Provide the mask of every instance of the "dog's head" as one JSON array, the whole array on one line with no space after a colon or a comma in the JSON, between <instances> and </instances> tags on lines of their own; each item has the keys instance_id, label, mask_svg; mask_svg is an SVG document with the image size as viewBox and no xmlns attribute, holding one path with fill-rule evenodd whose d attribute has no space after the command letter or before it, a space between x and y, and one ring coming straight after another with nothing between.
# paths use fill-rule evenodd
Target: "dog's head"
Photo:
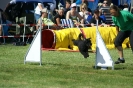
<instances>
[{"instance_id":1,"label":"dog's head","mask_svg":"<svg viewBox=\"0 0 133 88\"><path fill-rule=\"evenodd\" d=\"M87 38L89 39L85 39L84 41L86 45L88 48L89 49L91 49L92 44L91 39L91 38Z\"/></svg>"}]
</instances>

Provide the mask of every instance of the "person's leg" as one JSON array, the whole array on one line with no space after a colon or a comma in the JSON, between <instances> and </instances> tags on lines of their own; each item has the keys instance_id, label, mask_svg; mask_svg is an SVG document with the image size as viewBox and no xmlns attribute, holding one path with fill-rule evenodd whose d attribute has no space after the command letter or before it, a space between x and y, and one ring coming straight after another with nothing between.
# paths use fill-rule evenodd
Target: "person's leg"
<instances>
[{"instance_id":1,"label":"person's leg","mask_svg":"<svg viewBox=\"0 0 133 88\"><path fill-rule=\"evenodd\" d=\"M121 59L125 58L124 57L123 53L123 49L122 46L117 46L116 48L118 52L120 60Z\"/></svg>"},{"instance_id":2,"label":"person's leg","mask_svg":"<svg viewBox=\"0 0 133 88\"><path fill-rule=\"evenodd\" d=\"M130 45L133 53L133 31L132 31L129 37L130 43Z\"/></svg>"},{"instance_id":3,"label":"person's leg","mask_svg":"<svg viewBox=\"0 0 133 88\"><path fill-rule=\"evenodd\" d=\"M125 32L121 31L117 33L119 34L117 35L114 43L119 55L118 61L115 62L115 64L124 63L125 62L124 57L122 45L123 41L127 38L130 32L131 31L127 31Z\"/></svg>"},{"instance_id":4,"label":"person's leg","mask_svg":"<svg viewBox=\"0 0 133 88\"><path fill-rule=\"evenodd\" d=\"M40 19L40 15L39 14L35 14L35 19L37 24L39 17Z\"/></svg>"}]
</instances>

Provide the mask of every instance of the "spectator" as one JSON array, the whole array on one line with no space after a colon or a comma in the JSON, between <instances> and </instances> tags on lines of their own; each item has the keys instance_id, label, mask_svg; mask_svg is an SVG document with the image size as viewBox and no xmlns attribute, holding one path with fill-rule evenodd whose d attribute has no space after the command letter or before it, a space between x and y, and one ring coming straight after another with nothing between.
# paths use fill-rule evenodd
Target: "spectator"
<instances>
[{"instance_id":1,"label":"spectator","mask_svg":"<svg viewBox=\"0 0 133 88\"><path fill-rule=\"evenodd\" d=\"M55 29L54 23L48 18L48 12L47 8L43 8L41 12L41 16L38 21L38 25L40 25L42 19L43 28L41 29L49 29L48 27L50 27L50 29L54 29ZM38 26L36 26L36 29L38 29Z\"/></svg>"},{"instance_id":2,"label":"spectator","mask_svg":"<svg viewBox=\"0 0 133 88\"><path fill-rule=\"evenodd\" d=\"M87 11L87 5L84 3L83 2L80 6L80 10L79 14L84 18L85 23L89 23L88 16L91 16L92 17L91 13Z\"/></svg>"},{"instance_id":3,"label":"spectator","mask_svg":"<svg viewBox=\"0 0 133 88\"><path fill-rule=\"evenodd\" d=\"M93 26L98 22L95 20L98 20L99 25L103 23L105 23L103 19L99 16L100 13L98 9L97 8L94 12L94 16L93 17L90 21L89 24L90 22L91 26Z\"/></svg>"},{"instance_id":4,"label":"spectator","mask_svg":"<svg viewBox=\"0 0 133 88\"><path fill-rule=\"evenodd\" d=\"M61 19L65 19L64 12L64 8L60 8L58 11L58 12L54 18L54 23L60 27L61 25Z\"/></svg>"},{"instance_id":5,"label":"spectator","mask_svg":"<svg viewBox=\"0 0 133 88\"><path fill-rule=\"evenodd\" d=\"M85 13L87 10L87 5L84 3L83 2L80 6L80 10L79 14L83 17L85 17Z\"/></svg>"},{"instance_id":6,"label":"spectator","mask_svg":"<svg viewBox=\"0 0 133 88\"><path fill-rule=\"evenodd\" d=\"M8 20L14 22L16 22L16 17L21 17L22 10L23 2L20 2L16 4L16 0L11 0L6 7L5 11L4 11L8 16Z\"/></svg>"},{"instance_id":7,"label":"spectator","mask_svg":"<svg viewBox=\"0 0 133 88\"><path fill-rule=\"evenodd\" d=\"M71 10L67 12L66 19L70 19L75 23L73 24L81 24L82 27L84 23L84 20L82 16L80 16L80 15L76 10L76 3L73 3L71 6ZM78 20L79 20L79 21L78 22ZM80 20L80 23L79 22Z\"/></svg>"},{"instance_id":8,"label":"spectator","mask_svg":"<svg viewBox=\"0 0 133 88\"><path fill-rule=\"evenodd\" d=\"M109 3L107 3L108 6L112 6L113 5L112 0L103 0L103 3L105 1ZM98 3L98 8L99 8L104 4L102 3Z\"/></svg>"},{"instance_id":9,"label":"spectator","mask_svg":"<svg viewBox=\"0 0 133 88\"><path fill-rule=\"evenodd\" d=\"M77 0L76 3L76 4L80 5L80 4L84 3L88 6L87 9L89 12L92 12L90 8L89 9L89 4L88 0Z\"/></svg>"},{"instance_id":10,"label":"spectator","mask_svg":"<svg viewBox=\"0 0 133 88\"><path fill-rule=\"evenodd\" d=\"M121 10L121 12L118 7L114 5L115 6L111 6L110 8L110 12L112 16L113 23L117 26L117 31L118 33L115 39L115 42L114 43L119 55L119 56L118 60L114 63L116 64L125 63L125 59L124 58L122 44L124 40L128 37L129 37L131 47L132 53L133 51L133 24L132 26L133 20L133 13L132 15L129 11L125 11Z\"/></svg>"},{"instance_id":11,"label":"spectator","mask_svg":"<svg viewBox=\"0 0 133 88\"><path fill-rule=\"evenodd\" d=\"M109 11L110 7L108 3L108 0L104 0L102 6L99 8L100 14L103 18L103 14L105 16L106 22L105 23L107 24L111 24L112 23L112 19L111 15Z\"/></svg>"},{"instance_id":12,"label":"spectator","mask_svg":"<svg viewBox=\"0 0 133 88\"><path fill-rule=\"evenodd\" d=\"M41 11L44 7L45 6L41 3L38 3L38 4L35 9L35 18L36 22L38 22L38 18L39 19L41 15Z\"/></svg>"},{"instance_id":13,"label":"spectator","mask_svg":"<svg viewBox=\"0 0 133 88\"><path fill-rule=\"evenodd\" d=\"M66 0L66 5L64 11L65 16L66 18L66 14L71 8L70 9L71 3L71 1L70 0Z\"/></svg>"}]
</instances>

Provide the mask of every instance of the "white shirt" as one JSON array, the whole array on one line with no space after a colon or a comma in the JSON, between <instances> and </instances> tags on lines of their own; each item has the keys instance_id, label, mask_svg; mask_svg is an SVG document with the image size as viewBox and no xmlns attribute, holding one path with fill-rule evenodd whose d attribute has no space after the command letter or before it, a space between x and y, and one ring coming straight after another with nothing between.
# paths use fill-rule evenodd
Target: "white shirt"
<instances>
[{"instance_id":1,"label":"white shirt","mask_svg":"<svg viewBox=\"0 0 133 88\"><path fill-rule=\"evenodd\" d=\"M128 8L124 8L123 10L128 11Z\"/></svg>"},{"instance_id":2,"label":"white shirt","mask_svg":"<svg viewBox=\"0 0 133 88\"><path fill-rule=\"evenodd\" d=\"M16 4L16 0L11 0L10 3L11 4Z\"/></svg>"},{"instance_id":3,"label":"white shirt","mask_svg":"<svg viewBox=\"0 0 133 88\"><path fill-rule=\"evenodd\" d=\"M42 8L44 8L44 5L42 3L38 3L37 7L35 9L35 14L37 14L41 15L41 11L40 13L41 9L39 7L39 5L42 5Z\"/></svg>"},{"instance_id":4,"label":"white shirt","mask_svg":"<svg viewBox=\"0 0 133 88\"><path fill-rule=\"evenodd\" d=\"M48 3L50 6L50 10L53 11L54 11L54 10L56 7L56 2L57 1L53 0L53 3Z\"/></svg>"},{"instance_id":5,"label":"white shirt","mask_svg":"<svg viewBox=\"0 0 133 88\"><path fill-rule=\"evenodd\" d=\"M84 19L87 19L89 14L88 13L86 14L82 12L80 12L78 13L82 16L80 17L84 17Z\"/></svg>"},{"instance_id":6,"label":"white shirt","mask_svg":"<svg viewBox=\"0 0 133 88\"><path fill-rule=\"evenodd\" d=\"M50 6L50 10L53 11L54 11L54 10L56 7L56 0L53 0L53 3L48 3ZM40 6L41 4L44 9L44 5L42 3L38 3L37 7L35 9L35 13L41 15L40 11L41 11L38 5L40 4Z\"/></svg>"}]
</instances>

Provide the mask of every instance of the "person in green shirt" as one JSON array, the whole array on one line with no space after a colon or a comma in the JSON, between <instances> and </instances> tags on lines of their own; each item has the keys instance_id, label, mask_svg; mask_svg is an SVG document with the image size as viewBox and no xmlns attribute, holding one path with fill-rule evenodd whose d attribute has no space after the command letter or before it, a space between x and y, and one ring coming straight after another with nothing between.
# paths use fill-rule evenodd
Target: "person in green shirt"
<instances>
[{"instance_id":1,"label":"person in green shirt","mask_svg":"<svg viewBox=\"0 0 133 88\"><path fill-rule=\"evenodd\" d=\"M125 63L125 59L124 58L122 44L124 40L128 37L129 37L131 48L133 52L133 14L129 13L131 12L121 10L121 12L117 6L114 5L110 7L110 12L112 16L113 23L116 25L117 33L118 33L117 35L114 43L116 48L118 51L119 57L117 61L116 60L115 64L124 63Z\"/></svg>"},{"instance_id":2,"label":"person in green shirt","mask_svg":"<svg viewBox=\"0 0 133 88\"><path fill-rule=\"evenodd\" d=\"M55 29L56 28L54 22L52 22L52 20L48 18L48 12L47 8L45 8L41 10L41 16L38 21L38 25L37 25L36 29L38 29L39 25L41 22L42 20L42 25L43 25L42 29L48 29L48 25L50 29Z\"/></svg>"}]
</instances>

